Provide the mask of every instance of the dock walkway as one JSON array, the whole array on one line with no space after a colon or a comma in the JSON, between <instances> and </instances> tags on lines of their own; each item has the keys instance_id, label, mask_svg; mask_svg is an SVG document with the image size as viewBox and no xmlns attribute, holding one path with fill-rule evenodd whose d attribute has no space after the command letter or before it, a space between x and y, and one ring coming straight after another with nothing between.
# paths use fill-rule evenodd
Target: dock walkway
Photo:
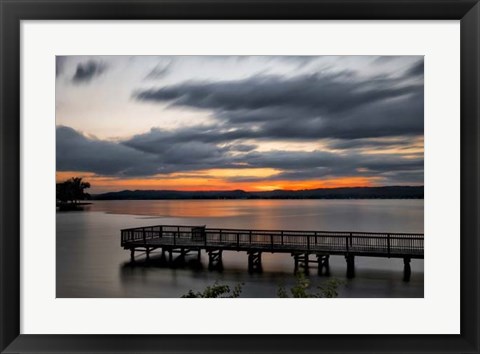
<instances>
[{"instance_id":1,"label":"dock walkway","mask_svg":"<svg viewBox=\"0 0 480 354\"><path fill-rule=\"evenodd\" d=\"M184 257L188 252L197 251L199 258L201 250L205 250L209 256L209 269L222 269L222 251L245 251L248 255L248 268L250 272L261 271L261 252L280 253L290 253L295 259L295 272L301 267L308 273L310 263L317 263L319 274L329 274L329 255L344 255L347 262L347 277L354 277L354 261L356 256L394 258L404 258L404 280L410 280L410 259L424 259L424 235L415 233L340 232L324 231L276 230L230 229L207 228L202 226L156 225L121 230L121 247L131 251L131 261L135 262L135 251L146 252L147 261L151 252L158 249L162 249L162 257L168 252L170 263L172 259L172 254L177 253ZM311 260L310 255L316 256L316 260Z\"/></svg>"}]
</instances>

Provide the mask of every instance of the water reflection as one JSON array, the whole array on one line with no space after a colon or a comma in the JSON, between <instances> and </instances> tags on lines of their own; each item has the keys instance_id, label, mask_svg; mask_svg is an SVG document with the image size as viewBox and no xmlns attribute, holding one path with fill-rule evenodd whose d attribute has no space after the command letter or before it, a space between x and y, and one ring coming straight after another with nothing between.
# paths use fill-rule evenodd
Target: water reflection
<instances>
[{"instance_id":1,"label":"water reflection","mask_svg":"<svg viewBox=\"0 0 480 354\"><path fill-rule=\"evenodd\" d=\"M129 262L130 254L120 247L120 229L155 224L179 224L186 225L205 224L211 227L282 229L343 230L404 232L423 232L423 201L413 200L356 200L352 201L308 200L235 200L207 201L108 201L96 202L87 210L80 212L57 213L57 297L179 297L190 290L199 291L217 280L232 286L238 283L245 283L242 296L253 297L275 297L279 284L294 284L293 260L289 254L272 254L266 253L262 254L263 274L247 274L247 255L243 252L224 252L224 272L207 271L208 256L202 251L200 264L194 262L196 254L187 257L187 265L183 267L169 268L159 260L160 253L152 254L152 260L149 265L140 263L133 267ZM423 297L423 260L412 260L412 277L410 283L402 283L403 262L397 259L357 258L356 263L356 279L345 280L346 263L343 257L333 256L329 264L332 276L346 281L339 292L342 297ZM317 277L313 268L310 277L315 286L325 281L327 277Z\"/></svg>"}]
</instances>

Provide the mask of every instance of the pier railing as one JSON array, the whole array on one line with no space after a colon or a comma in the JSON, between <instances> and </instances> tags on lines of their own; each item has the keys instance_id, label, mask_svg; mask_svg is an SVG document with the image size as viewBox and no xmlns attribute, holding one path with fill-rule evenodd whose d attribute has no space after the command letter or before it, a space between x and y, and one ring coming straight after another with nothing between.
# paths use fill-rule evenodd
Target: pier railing
<instances>
[{"instance_id":1,"label":"pier railing","mask_svg":"<svg viewBox=\"0 0 480 354\"><path fill-rule=\"evenodd\" d=\"M121 243L124 248L137 247L143 245L150 247L183 247L214 248L236 250L257 250L277 252L327 252L331 254L362 254L374 256L410 256L414 258L423 258L424 250L424 234L414 233L346 232L320 231L230 229L208 228L201 226L157 225L153 226L125 229L121 231Z\"/></svg>"}]
</instances>

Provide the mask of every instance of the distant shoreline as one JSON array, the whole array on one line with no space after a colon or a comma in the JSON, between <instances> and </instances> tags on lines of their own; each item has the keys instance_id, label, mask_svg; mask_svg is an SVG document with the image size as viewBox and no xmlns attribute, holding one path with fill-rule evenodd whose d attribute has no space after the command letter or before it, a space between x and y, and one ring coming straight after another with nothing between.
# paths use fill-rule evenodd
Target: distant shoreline
<instances>
[{"instance_id":1,"label":"distant shoreline","mask_svg":"<svg viewBox=\"0 0 480 354\"><path fill-rule=\"evenodd\" d=\"M327 188L307 190L298 190L294 191L286 190L280 190L260 192L247 192L242 190L220 191L188 191L166 190L128 190L92 195L92 200L247 200L270 199L298 200L301 199L424 199L424 186L385 186L383 187L355 187Z\"/></svg>"}]
</instances>

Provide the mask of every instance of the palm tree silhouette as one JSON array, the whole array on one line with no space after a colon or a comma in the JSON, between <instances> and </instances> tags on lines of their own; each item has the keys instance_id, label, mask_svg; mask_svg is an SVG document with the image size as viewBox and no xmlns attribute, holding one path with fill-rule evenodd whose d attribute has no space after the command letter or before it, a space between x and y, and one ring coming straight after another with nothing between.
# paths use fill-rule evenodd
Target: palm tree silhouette
<instances>
[{"instance_id":1,"label":"palm tree silhouette","mask_svg":"<svg viewBox=\"0 0 480 354\"><path fill-rule=\"evenodd\" d=\"M57 199L62 203L72 203L76 205L80 199L81 200L87 199L91 196L83 191L91 187L90 183L84 181L79 177L73 177L68 180L61 183L57 183L56 188Z\"/></svg>"}]
</instances>

